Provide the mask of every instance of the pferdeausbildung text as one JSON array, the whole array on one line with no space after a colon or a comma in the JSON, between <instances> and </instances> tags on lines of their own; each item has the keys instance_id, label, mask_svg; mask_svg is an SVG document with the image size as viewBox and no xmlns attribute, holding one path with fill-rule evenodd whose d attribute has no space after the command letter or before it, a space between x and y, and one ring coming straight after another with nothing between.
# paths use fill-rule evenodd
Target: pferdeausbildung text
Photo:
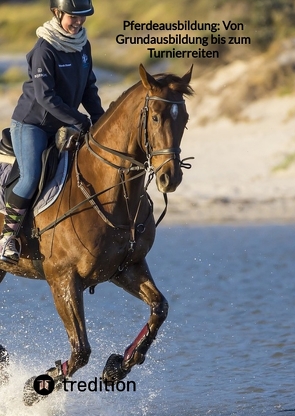
<instances>
[{"instance_id":1,"label":"pferdeausbildung text","mask_svg":"<svg viewBox=\"0 0 295 416\"><path fill-rule=\"evenodd\" d=\"M123 381L105 382L102 378L94 377L95 378L87 382L82 380L78 381L65 379L62 381L63 385L64 392L72 392L76 391L83 392L89 391L90 392L136 392L136 382L131 380Z\"/></svg>"},{"instance_id":2,"label":"pferdeausbildung text","mask_svg":"<svg viewBox=\"0 0 295 416\"><path fill-rule=\"evenodd\" d=\"M149 58L192 58L196 59L209 58L220 58L220 49L212 50L212 46L223 45L251 45L251 38L248 36L242 36L245 27L243 23L230 21L212 22L200 22L196 20L189 20L164 23L153 22L152 20L144 23L131 20L124 20L122 27L124 31L116 36L116 43L120 45L145 45ZM218 33L222 29L222 34ZM166 45L171 48L166 49Z\"/></svg>"}]
</instances>

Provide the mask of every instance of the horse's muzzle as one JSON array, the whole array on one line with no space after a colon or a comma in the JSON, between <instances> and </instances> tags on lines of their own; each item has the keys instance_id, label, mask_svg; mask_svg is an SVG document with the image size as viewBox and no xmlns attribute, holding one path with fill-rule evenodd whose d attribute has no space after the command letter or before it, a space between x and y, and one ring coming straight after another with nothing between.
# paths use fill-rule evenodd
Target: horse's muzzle
<instances>
[{"instance_id":1,"label":"horse's muzzle","mask_svg":"<svg viewBox=\"0 0 295 416\"><path fill-rule=\"evenodd\" d=\"M181 182L182 180L182 172L179 166L178 167L174 172L170 169L169 169L164 172L160 171L156 177L156 181L157 185L159 191L163 193L174 192Z\"/></svg>"}]
</instances>

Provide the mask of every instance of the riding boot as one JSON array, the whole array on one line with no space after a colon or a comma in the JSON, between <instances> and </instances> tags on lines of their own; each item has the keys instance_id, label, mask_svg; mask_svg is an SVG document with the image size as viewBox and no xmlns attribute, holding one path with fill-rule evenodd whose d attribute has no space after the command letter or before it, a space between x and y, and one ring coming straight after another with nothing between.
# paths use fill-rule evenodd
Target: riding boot
<instances>
[{"instance_id":1,"label":"riding boot","mask_svg":"<svg viewBox=\"0 0 295 416\"><path fill-rule=\"evenodd\" d=\"M30 200L20 197L12 192L6 204L6 214L4 218L4 223L2 233L0 237L0 260L9 263L13 264L17 264L19 260L21 252L21 244L20 240L17 236L21 227L23 221L25 217L27 210L29 206Z\"/></svg>"}]
</instances>

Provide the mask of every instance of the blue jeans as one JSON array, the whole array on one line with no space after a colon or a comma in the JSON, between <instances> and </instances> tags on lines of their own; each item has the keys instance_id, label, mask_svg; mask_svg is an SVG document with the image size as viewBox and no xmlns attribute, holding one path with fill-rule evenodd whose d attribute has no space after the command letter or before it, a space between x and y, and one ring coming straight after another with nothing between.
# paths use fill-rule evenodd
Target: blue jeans
<instances>
[{"instance_id":1,"label":"blue jeans","mask_svg":"<svg viewBox=\"0 0 295 416\"><path fill-rule=\"evenodd\" d=\"M10 129L13 149L18 162L20 173L20 178L13 190L14 193L22 198L31 199L36 191L41 175L42 161L41 159L43 151L47 148L49 135L41 129L33 125L21 123L12 119Z\"/></svg>"}]
</instances>

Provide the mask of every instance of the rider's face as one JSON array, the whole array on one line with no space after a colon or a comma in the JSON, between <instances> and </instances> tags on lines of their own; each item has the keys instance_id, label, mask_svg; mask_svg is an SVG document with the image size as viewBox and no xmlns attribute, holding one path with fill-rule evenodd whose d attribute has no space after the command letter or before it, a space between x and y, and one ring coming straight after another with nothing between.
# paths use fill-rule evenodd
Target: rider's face
<instances>
[{"instance_id":1,"label":"rider's face","mask_svg":"<svg viewBox=\"0 0 295 416\"><path fill-rule=\"evenodd\" d=\"M61 21L61 25L64 30L69 33L73 35L78 33L86 20L86 16L77 16L71 15L64 13L64 14Z\"/></svg>"}]
</instances>

